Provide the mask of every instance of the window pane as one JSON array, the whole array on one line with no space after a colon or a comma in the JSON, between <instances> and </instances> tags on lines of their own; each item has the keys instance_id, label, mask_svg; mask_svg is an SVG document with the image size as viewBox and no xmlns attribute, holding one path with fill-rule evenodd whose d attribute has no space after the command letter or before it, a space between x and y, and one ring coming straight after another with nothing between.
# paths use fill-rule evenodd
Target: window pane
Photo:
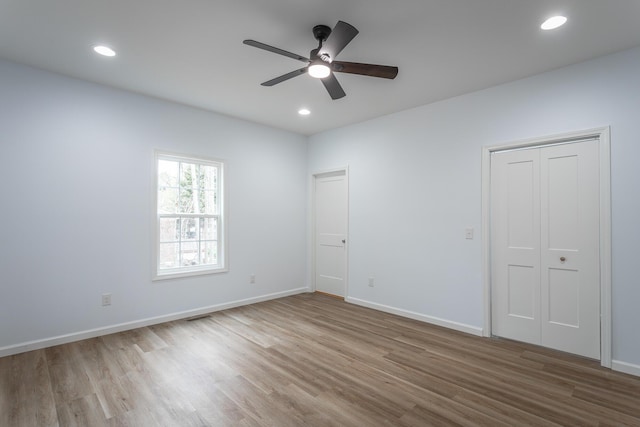
<instances>
[{"instance_id":1,"label":"window pane","mask_svg":"<svg viewBox=\"0 0 640 427\"><path fill-rule=\"evenodd\" d=\"M200 238L203 240L217 240L217 218L204 218L200 220Z\"/></svg>"},{"instance_id":2,"label":"window pane","mask_svg":"<svg viewBox=\"0 0 640 427\"><path fill-rule=\"evenodd\" d=\"M190 187L198 187L198 177L200 173L200 165L190 163L180 162L180 180L181 184L187 185Z\"/></svg>"},{"instance_id":3,"label":"window pane","mask_svg":"<svg viewBox=\"0 0 640 427\"><path fill-rule=\"evenodd\" d=\"M183 218L181 224L181 239L184 241L195 240L199 238L199 218Z\"/></svg>"},{"instance_id":4,"label":"window pane","mask_svg":"<svg viewBox=\"0 0 640 427\"><path fill-rule=\"evenodd\" d=\"M180 163L180 183L179 212L184 213L196 213L198 192L197 181L197 175L196 171L197 165L189 163Z\"/></svg>"},{"instance_id":5,"label":"window pane","mask_svg":"<svg viewBox=\"0 0 640 427\"><path fill-rule=\"evenodd\" d=\"M217 242L213 241L201 241L200 256L200 260L201 264L217 264Z\"/></svg>"},{"instance_id":6,"label":"window pane","mask_svg":"<svg viewBox=\"0 0 640 427\"><path fill-rule=\"evenodd\" d=\"M201 191L199 195L200 201L200 213L213 214L218 214L217 199L215 192L210 190L205 191Z\"/></svg>"},{"instance_id":7,"label":"window pane","mask_svg":"<svg viewBox=\"0 0 640 427\"><path fill-rule=\"evenodd\" d=\"M198 250L199 245L198 242L183 242L181 246L182 251L181 256L182 254L182 266L190 266L199 265L199 261Z\"/></svg>"},{"instance_id":8,"label":"window pane","mask_svg":"<svg viewBox=\"0 0 640 427\"><path fill-rule=\"evenodd\" d=\"M179 163L175 161L163 160L159 160L158 165L158 188L169 187L174 187L174 188L178 186L178 177Z\"/></svg>"},{"instance_id":9,"label":"window pane","mask_svg":"<svg viewBox=\"0 0 640 427\"><path fill-rule=\"evenodd\" d=\"M201 168L201 185L200 185L202 189L211 190L217 190L217 182L218 168L213 166L206 166L202 165Z\"/></svg>"},{"instance_id":10,"label":"window pane","mask_svg":"<svg viewBox=\"0 0 640 427\"><path fill-rule=\"evenodd\" d=\"M207 213L211 214L218 213L217 198L217 181L218 167L208 166L182 162L180 164L178 208L177 212L184 213Z\"/></svg>"},{"instance_id":11,"label":"window pane","mask_svg":"<svg viewBox=\"0 0 640 427\"><path fill-rule=\"evenodd\" d=\"M175 243L161 243L159 246L159 269L164 269L175 268L180 266L179 257L179 244Z\"/></svg>"},{"instance_id":12,"label":"window pane","mask_svg":"<svg viewBox=\"0 0 640 427\"><path fill-rule=\"evenodd\" d=\"M182 213L198 213L198 205L196 202L198 198L198 190L194 190L190 188L186 188L182 187L180 191L179 212Z\"/></svg>"},{"instance_id":13,"label":"window pane","mask_svg":"<svg viewBox=\"0 0 640 427\"><path fill-rule=\"evenodd\" d=\"M160 242L174 242L179 240L179 235L178 231L180 226L180 218L160 218Z\"/></svg>"},{"instance_id":14,"label":"window pane","mask_svg":"<svg viewBox=\"0 0 640 427\"><path fill-rule=\"evenodd\" d=\"M166 188L159 188L158 193L158 213L177 213L178 199L178 189Z\"/></svg>"}]
</instances>

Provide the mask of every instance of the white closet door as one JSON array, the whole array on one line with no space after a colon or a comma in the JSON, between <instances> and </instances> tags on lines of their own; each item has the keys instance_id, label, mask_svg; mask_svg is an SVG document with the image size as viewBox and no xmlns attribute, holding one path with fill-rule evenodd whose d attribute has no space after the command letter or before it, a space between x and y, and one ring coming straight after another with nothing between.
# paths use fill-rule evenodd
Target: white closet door
<instances>
[{"instance_id":1,"label":"white closet door","mask_svg":"<svg viewBox=\"0 0 640 427\"><path fill-rule=\"evenodd\" d=\"M593 141L493 153L491 166L492 288L492 327L494 335L545 346L593 358L600 359L599 201L598 142Z\"/></svg>"},{"instance_id":2,"label":"white closet door","mask_svg":"<svg viewBox=\"0 0 640 427\"><path fill-rule=\"evenodd\" d=\"M494 335L540 345L541 338L540 321L540 199L539 152L535 150L499 152L492 154L491 172L492 218L492 327Z\"/></svg>"},{"instance_id":3,"label":"white closet door","mask_svg":"<svg viewBox=\"0 0 640 427\"><path fill-rule=\"evenodd\" d=\"M598 142L593 141L541 148L541 187L544 191L541 200L541 240L543 273L541 277L542 321L542 345L596 359L600 359L600 288L599 255L599 205Z\"/></svg>"}]
</instances>

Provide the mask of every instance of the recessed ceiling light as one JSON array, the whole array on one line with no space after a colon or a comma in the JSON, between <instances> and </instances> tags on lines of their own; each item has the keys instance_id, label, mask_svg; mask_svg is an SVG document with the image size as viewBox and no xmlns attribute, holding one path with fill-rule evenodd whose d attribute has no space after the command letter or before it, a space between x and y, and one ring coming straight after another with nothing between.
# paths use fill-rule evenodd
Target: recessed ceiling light
<instances>
[{"instance_id":1,"label":"recessed ceiling light","mask_svg":"<svg viewBox=\"0 0 640 427\"><path fill-rule=\"evenodd\" d=\"M298 111L298 113L299 115L304 116L310 115L311 111L305 108L303 108Z\"/></svg>"},{"instance_id":2,"label":"recessed ceiling light","mask_svg":"<svg viewBox=\"0 0 640 427\"><path fill-rule=\"evenodd\" d=\"M545 21L542 23L540 28L543 30L550 30L555 29L563 25L567 22L567 18L563 16L554 16L549 18Z\"/></svg>"},{"instance_id":3,"label":"recessed ceiling light","mask_svg":"<svg viewBox=\"0 0 640 427\"><path fill-rule=\"evenodd\" d=\"M96 45L98 46L94 46L93 50L97 53L104 56L112 57L116 55L116 52L112 49L106 46L100 45Z\"/></svg>"}]
</instances>

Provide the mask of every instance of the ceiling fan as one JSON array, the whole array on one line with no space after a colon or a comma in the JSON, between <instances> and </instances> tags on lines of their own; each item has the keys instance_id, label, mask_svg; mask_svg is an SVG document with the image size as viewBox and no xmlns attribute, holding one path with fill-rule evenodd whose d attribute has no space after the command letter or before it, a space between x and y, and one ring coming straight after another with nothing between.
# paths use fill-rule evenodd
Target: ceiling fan
<instances>
[{"instance_id":1,"label":"ceiling fan","mask_svg":"<svg viewBox=\"0 0 640 427\"><path fill-rule=\"evenodd\" d=\"M329 27L324 25L318 25L313 28L313 35L319 43L318 47L310 51L310 59L254 40L243 40L244 44L272 52L307 63L305 67L285 74L262 83L261 86L272 86L308 72L313 77L320 79L333 100L340 99L346 95L334 73L338 72L390 79L395 79L399 67L350 62L336 61L337 56L358 33L358 29L345 22L339 20L333 30Z\"/></svg>"}]
</instances>

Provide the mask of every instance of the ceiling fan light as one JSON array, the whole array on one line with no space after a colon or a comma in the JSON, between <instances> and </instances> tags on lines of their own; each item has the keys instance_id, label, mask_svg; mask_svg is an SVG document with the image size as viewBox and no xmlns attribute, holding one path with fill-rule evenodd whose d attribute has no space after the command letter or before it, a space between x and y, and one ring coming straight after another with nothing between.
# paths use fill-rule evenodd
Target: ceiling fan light
<instances>
[{"instance_id":1,"label":"ceiling fan light","mask_svg":"<svg viewBox=\"0 0 640 427\"><path fill-rule=\"evenodd\" d=\"M328 65L320 60L318 60L313 62L308 68L308 74L312 77L321 79L328 77L330 73L330 69Z\"/></svg>"}]
</instances>

